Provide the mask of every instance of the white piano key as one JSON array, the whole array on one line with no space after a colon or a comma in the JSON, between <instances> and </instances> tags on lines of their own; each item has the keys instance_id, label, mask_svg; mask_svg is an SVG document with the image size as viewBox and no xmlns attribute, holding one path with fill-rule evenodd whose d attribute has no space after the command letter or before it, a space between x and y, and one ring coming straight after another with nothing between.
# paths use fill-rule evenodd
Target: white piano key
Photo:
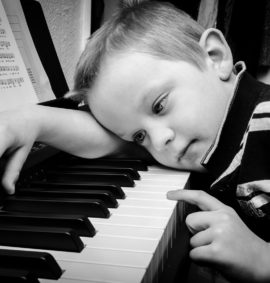
<instances>
[{"instance_id":1,"label":"white piano key","mask_svg":"<svg viewBox=\"0 0 270 283\"><path fill-rule=\"evenodd\" d=\"M183 186L176 185L172 186L173 185L169 186L168 184L164 185L165 184L159 185L152 185L151 183L145 184L143 184L137 183L135 187L130 188L122 187L123 190L127 191L132 190L148 192L166 193L171 190L174 190L183 189Z\"/></svg>"},{"instance_id":2,"label":"white piano key","mask_svg":"<svg viewBox=\"0 0 270 283\"><path fill-rule=\"evenodd\" d=\"M109 219L103 218L91 218L92 225L94 223L99 223L115 225L122 225L140 227L158 228L162 229L166 226L167 222L168 221L166 217L159 217L139 216L130 216L113 214Z\"/></svg>"},{"instance_id":3,"label":"white piano key","mask_svg":"<svg viewBox=\"0 0 270 283\"><path fill-rule=\"evenodd\" d=\"M42 283L79 283L77 282L84 283L116 283L111 281L107 281L101 280L103 281L95 280L85 280L79 279L81 280L68 278L63 279L61 278L56 281L54 280L44 279L39 279L39 282Z\"/></svg>"},{"instance_id":4,"label":"white piano key","mask_svg":"<svg viewBox=\"0 0 270 283\"><path fill-rule=\"evenodd\" d=\"M181 175L175 174L163 174L163 175L158 172L152 171L153 172L146 171L142 171L144 172L139 172L141 179L146 180L151 179L159 180L163 180L176 181L182 183L184 181L185 181Z\"/></svg>"},{"instance_id":5,"label":"white piano key","mask_svg":"<svg viewBox=\"0 0 270 283\"><path fill-rule=\"evenodd\" d=\"M147 199L139 198L141 199L133 199L128 197L125 199L119 199L118 201L119 205L142 207L155 208L170 208L175 206L175 204L165 199L161 200Z\"/></svg>"},{"instance_id":6,"label":"white piano key","mask_svg":"<svg viewBox=\"0 0 270 283\"><path fill-rule=\"evenodd\" d=\"M157 174L160 176L177 176L182 179L185 180L188 173L183 171L180 171L176 169L168 168L157 166L148 166L148 170L146 171L139 171L140 175L141 173L146 175L149 174Z\"/></svg>"},{"instance_id":7,"label":"white piano key","mask_svg":"<svg viewBox=\"0 0 270 283\"><path fill-rule=\"evenodd\" d=\"M99 281L95 280L94 281L90 280L82 280L67 278L61 278L57 280L58 281L47 279L39 279L39 282L42 283L79 283L77 282L84 283L112 283L114 282L105 281L107 282L103 281Z\"/></svg>"},{"instance_id":8,"label":"white piano key","mask_svg":"<svg viewBox=\"0 0 270 283\"><path fill-rule=\"evenodd\" d=\"M165 208L147 207L143 207L129 206L124 205L126 204L121 204L117 209L109 209L113 214L120 215L129 215L134 216L138 215L139 216L143 216L148 215L146 216L161 217L169 217L171 212L171 208Z\"/></svg>"},{"instance_id":9,"label":"white piano key","mask_svg":"<svg viewBox=\"0 0 270 283\"><path fill-rule=\"evenodd\" d=\"M98 248L109 249L124 250L128 251L145 252L152 253L156 248L158 244L158 239L150 239L131 237L116 236L108 235L103 235L99 233L97 233L94 238L82 237L81 236L82 241L89 247Z\"/></svg>"},{"instance_id":10,"label":"white piano key","mask_svg":"<svg viewBox=\"0 0 270 283\"><path fill-rule=\"evenodd\" d=\"M166 193L164 192L150 192L146 190L148 189L138 191L138 189L136 188L134 189L130 189L125 191L126 197L128 198L135 199L139 199L162 200L166 199Z\"/></svg>"},{"instance_id":11,"label":"white piano key","mask_svg":"<svg viewBox=\"0 0 270 283\"><path fill-rule=\"evenodd\" d=\"M59 263L61 267L65 270L61 278L61 282L65 282L65 278L76 280L75 282L80 282L79 280L83 280L87 281L89 280L93 282L101 282L106 283L104 282L132 283L136 283L141 282L143 278L145 273L145 269L141 268L133 268L122 266L114 266L102 264L94 264L79 262L72 262L64 261L60 260ZM45 282L44 280L40 282Z\"/></svg>"},{"instance_id":12,"label":"white piano key","mask_svg":"<svg viewBox=\"0 0 270 283\"><path fill-rule=\"evenodd\" d=\"M78 282L78 279L64 278L65 279L61 278L57 280L57 281L49 279L39 279L39 282L42 283L79 283L77 282L84 283L97 283L99 282L95 280L96 281L88 280L79 280ZM101 282L104 283L113 283L111 282L99 281L101 283Z\"/></svg>"},{"instance_id":13,"label":"white piano key","mask_svg":"<svg viewBox=\"0 0 270 283\"><path fill-rule=\"evenodd\" d=\"M139 171L142 172L146 172L153 173L151 172L158 173L161 175L177 175L181 176L186 179L187 179L186 175L190 173L184 171L180 171L176 169L171 168L159 165L150 165L152 166L148 166L148 171Z\"/></svg>"},{"instance_id":14,"label":"white piano key","mask_svg":"<svg viewBox=\"0 0 270 283\"><path fill-rule=\"evenodd\" d=\"M75 253L56 251L49 251L55 258L57 260L77 262L95 263L113 265L117 265L131 267L142 268L146 268L151 261L152 253L147 252L143 252L122 250L117 250L98 248L92 248L87 246L79 253Z\"/></svg>"},{"instance_id":15,"label":"white piano key","mask_svg":"<svg viewBox=\"0 0 270 283\"><path fill-rule=\"evenodd\" d=\"M136 185L140 184L147 185L164 186L176 186L180 187L184 185L177 180L170 180L162 179L160 180L153 177L153 178L146 179L142 180L135 180L135 183ZM143 183L140 183L141 182Z\"/></svg>"},{"instance_id":16,"label":"white piano key","mask_svg":"<svg viewBox=\"0 0 270 283\"><path fill-rule=\"evenodd\" d=\"M113 225L100 223L93 221L93 224L97 231L99 233L103 235L121 236L132 237L150 239L160 239L163 233L163 229L153 228L144 227L130 226L129 227L124 225Z\"/></svg>"}]
</instances>

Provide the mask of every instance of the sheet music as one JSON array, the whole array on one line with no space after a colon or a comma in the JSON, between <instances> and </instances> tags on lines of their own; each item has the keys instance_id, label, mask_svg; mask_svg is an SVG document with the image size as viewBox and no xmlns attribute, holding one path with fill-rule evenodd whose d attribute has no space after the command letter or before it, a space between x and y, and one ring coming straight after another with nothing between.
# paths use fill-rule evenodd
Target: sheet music
<instances>
[{"instance_id":1,"label":"sheet music","mask_svg":"<svg viewBox=\"0 0 270 283\"><path fill-rule=\"evenodd\" d=\"M52 90L49 80L41 62L38 54L34 44L29 30L27 24L20 1L21 0L2 0L2 3L6 12L7 17L24 62L29 76L38 98L38 102L49 101L47 100L55 99L55 96Z\"/></svg>"},{"instance_id":2,"label":"sheet music","mask_svg":"<svg viewBox=\"0 0 270 283\"><path fill-rule=\"evenodd\" d=\"M17 107L27 103L34 103L38 102L36 94L28 75L22 58L17 45L10 26L1 1L0 2L0 67L1 65L0 74L0 111L1 111Z\"/></svg>"}]
</instances>

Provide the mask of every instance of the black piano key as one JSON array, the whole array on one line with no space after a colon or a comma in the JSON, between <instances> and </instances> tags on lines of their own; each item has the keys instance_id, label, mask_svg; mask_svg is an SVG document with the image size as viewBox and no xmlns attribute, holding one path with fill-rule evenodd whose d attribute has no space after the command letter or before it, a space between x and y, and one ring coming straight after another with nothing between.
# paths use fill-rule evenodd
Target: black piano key
<instances>
[{"instance_id":1,"label":"black piano key","mask_svg":"<svg viewBox=\"0 0 270 283\"><path fill-rule=\"evenodd\" d=\"M111 184L105 185L107 184L101 185L103 184L94 184L92 185L79 183L71 182L66 183L64 182L49 182L37 181L33 181L30 183L26 185L28 186L35 189L58 190L73 190L75 189L87 191L96 191L103 190L108 191L116 198L123 199L125 198L125 194L121 187L117 185ZM21 186L20 188L24 189L25 187Z\"/></svg>"},{"instance_id":2,"label":"black piano key","mask_svg":"<svg viewBox=\"0 0 270 283\"><path fill-rule=\"evenodd\" d=\"M51 198L41 199L33 197L15 196L7 196L3 204L3 211L13 211L32 212L39 213L76 215L81 214L85 215L89 217L107 218L110 216L110 212L103 202L98 200L70 199L55 199Z\"/></svg>"},{"instance_id":3,"label":"black piano key","mask_svg":"<svg viewBox=\"0 0 270 283\"><path fill-rule=\"evenodd\" d=\"M7 269L0 267L0 282L7 283L39 283L40 281L35 277L33 275L30 271L26 270L18 269L12 268L14 269Z\"/></svg>"},{"instance_id":4,"label":"black piano key","mask_svg":"<svg viewBox=\"0 0 270 283\"><path fill-rule=\"evenodd\" d=\"M87 217L79 215L78 216L72 215L55 215L36 213L34 214L22 212L0 212L0 226L5 224L20 225L31 225L42 227L67 227L73 229L77 234L81 236L92 237L94 236L96 232L94 227Z\"/></svg>"},{"instance_id":5,"label":"black piano key","mask_svg":"<svg viewBox=\"0 0 270 283\"><path fill-rule=\"evenodd\" d=\"M49 197L57 199L59 198L76 199L97 199L103 201L106 206L110 208L116 208L118 207L118 203L115 197L108 191L88 191L90 192L83 190L75 189L67 191L59 190L42 190L34 188L32 189L25 189L17 190L17 195L20 196L20 195L25 196L36 196L41 198L44 197L44 198Z\"/></svg>"},{"instance_id":6,"label":"black piano key","mask_svg":"<svg viewBox=\"0 0 270 283\"><path fill-rule=\"evenodd\" d=\"M49 181L63 181L67 182L72 181L80 182L84 183L99 182L110 184L115 184L120 186L129 187L133 187L135 184L133 180L129 175L125 174L114 173L84 172L69 172L67 173L63 172L59 172L56 170L50 170L46 172L46 180Z\"/></svg>"},{"instance_id":7,"label":"black piano key","mask_svg":"<svg viewBox=\"0 0 270 283\"><path fill-rule=\"evenodd\" d=\"M59 228L28 226L17 226L7 224L0 226L0 245L20 247L33 248L45 249L66 251L75 252L80 252L84 247L84 245L77 233L73 230L69 228Z\"/></svg>"},{"instance_id":8,"label":"black piano key","mask_svg":"<svg viewBox=\"0 0 270 283\"><path fill-rule=\"evenodd\" d=\"M40 278L53 279L59 279L61 276L63 271L62 270L52 255L46 252L27 251L17 250L0 249L0 256L1 268L8 269L18 269L27 270L36 277ZM6 282L1 280L0 280L0 282Z\"/></svg>"},{"instance_id":9,"label":"black piano key","mask_svg":"<svg viewBox=\"0 0 270 283\"><path fill-rule=\"evenodd\" d=\"M73 165L60 165L55 168L54 169L59 172L92 172L111 173L118 173L125 174L129 175L132 179L136 180L140 180L140 174L133 168L122 167L118 166L100 165L77 164Z\"/></svg>"},{"instance_id":10,"label":"black piano key","mask_svg":"<svg viewBox=\"0 0 270 283\"><path fill-rule=\"evenodd\" d=\"M141 160L133 159L123 159L111 158L91 159L86 159L74 157L71 157L67 162L66 164L71 164L76 165L80 164L97 165L114 166L132 168L139 171L146 171L148 170L147 165L147 163Z\"/></svg>"}]
</instances>

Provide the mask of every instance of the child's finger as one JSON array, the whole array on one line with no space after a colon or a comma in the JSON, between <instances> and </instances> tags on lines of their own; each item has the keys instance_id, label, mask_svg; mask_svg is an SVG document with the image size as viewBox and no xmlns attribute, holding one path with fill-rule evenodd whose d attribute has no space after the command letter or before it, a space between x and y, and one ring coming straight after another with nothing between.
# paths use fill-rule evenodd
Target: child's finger
<instances>
[{"instance_id":1,"label":"child's finger","mask_svg":"<svg viewBox=\"0 0 270 283\"><path fill-rule=\"evenodd\" d=\"M213 234L210 228L205 230L201 231L195 234L190 240L190 244L192 248L194 248L211 244L213 240Z\"/></svg>"},{"instance_id":2,"label":"child's finger","mask_svg":"<svg viewBox=\"0 0 270 283\"><path fill-rule=\"evenodd\" d=\"M211 251L211 244L207 245L202 245L192 249L190 252L190 258L196 261L205 262L215 262L215 260L212 252Z\"/></svg>"},{"instance_id":3,"label":"child's finger","mask_svg":"<svg viewBox=\"0 0 270 283\"><path fill-rule=\"evenodd\" d=\"M212 196L203 191L199 190L176 190L174 191L169 191L167 194L168 199L175 200L180 200L185 201L191 204L193 204L199 207L200 209L205 210L209 210L211 211L220 209L225 207L225 205L221 202Z\"/></svg>"},{"instance_id":4,"label":"child's finger","mask_svg":"<svg viewBox=\"0 0 270 283\"><path fill-rule=\"evenodd\" d=\"M191 233L195 234L196 233L200 231L208 229L210 226L216 223L220 222L220 218L219 214L215 211L200 211L189 214L186 218L186 223Z\"/></svg>"},{"instance_id":5,"label":"child's finger","mask_svg":"<svg viewBox=\"0 0 270 283\"><path fill-rule=\"evenodd\" d=\"M30 149L27 147L23 147L18 149L10 156L8 161L7 162L6 167L4 173L2 177L2 184L7 192L7 193L12 194L15 192L15 184L18 178L23 165L28 155Z\"/></svg>"},{"instance_id":6,"label":"child's finger","mask_svg":"<svg viewBox=\"0 0 270 283\"><path fill-rule=\"evenodd\" d=\"M268 179L264 180L258 180L243 184L244 185L239 185L239 188L243 187L247 189L254 190L262 191L265 192L269 193L270 191L270 180L266 180Z\"/></svg>"}]
</instances>

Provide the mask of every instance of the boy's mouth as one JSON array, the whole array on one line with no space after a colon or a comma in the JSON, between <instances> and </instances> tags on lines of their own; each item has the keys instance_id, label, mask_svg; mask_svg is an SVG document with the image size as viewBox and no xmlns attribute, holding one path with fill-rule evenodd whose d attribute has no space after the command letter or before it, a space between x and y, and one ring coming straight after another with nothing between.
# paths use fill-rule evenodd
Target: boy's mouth
<instances>
[{"instance_id":1,"label":"boy's mouth","mask_svg":"<svg viewBox=\"0 0 270 283\"><path fill-rule=\"evenodd\" d=\"M192 140L191 142L190 140L190 144L189 142L186 147L182 150L181 151L178 156L177 158L177 162L181 162L181 161L186 154L190 147L194 142L196 140Z\"/></svg>"},{"instance_id":2,"label":"boy's mouth","mask_svg":"<svg viewBox=\"0 0 270 283\"><path fill-rule=\"evenodd\" d=\"M185 147L179 154L177 158L177 162L180 162L182 158L183 158L186 153L189 146L189 145Z\"/></svg>"}]
</instances>

